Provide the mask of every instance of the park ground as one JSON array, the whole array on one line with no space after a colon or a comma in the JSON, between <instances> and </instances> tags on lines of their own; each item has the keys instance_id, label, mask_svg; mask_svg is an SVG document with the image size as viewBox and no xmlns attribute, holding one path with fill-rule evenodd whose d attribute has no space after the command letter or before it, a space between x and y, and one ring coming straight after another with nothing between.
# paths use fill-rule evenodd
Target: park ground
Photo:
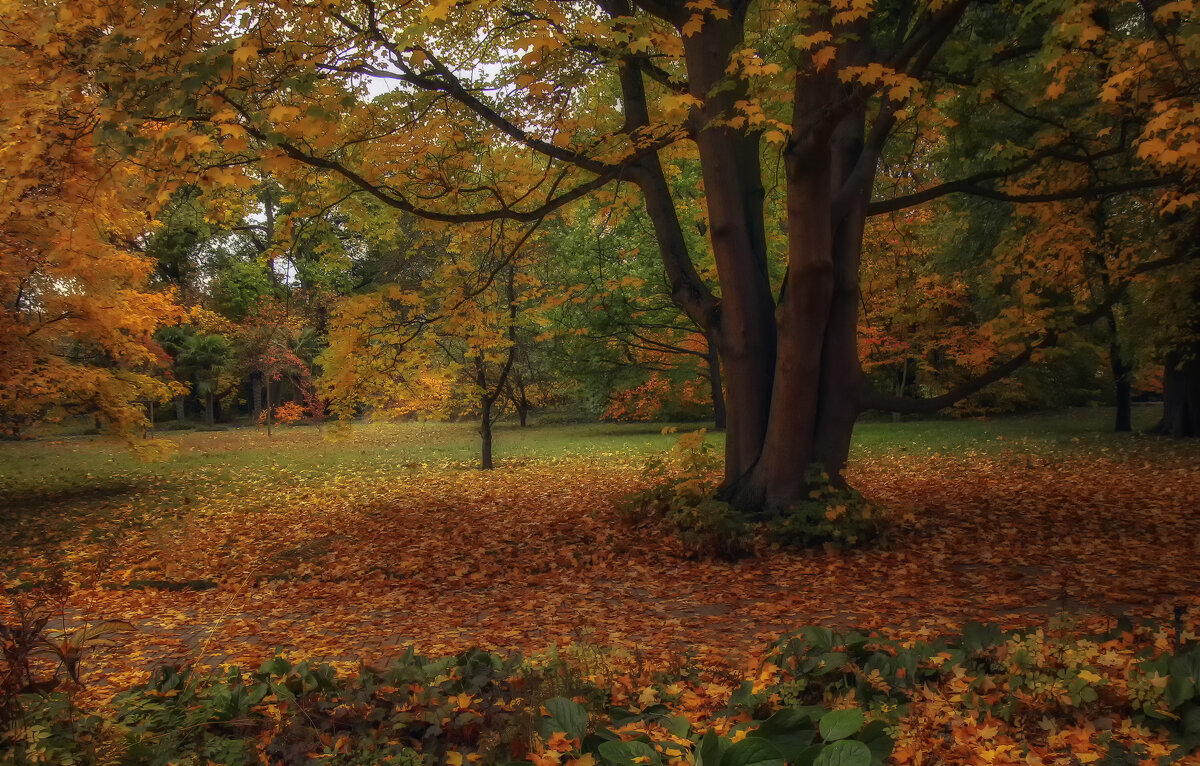
<instances>
[{"instance_id":1,"label":"park ground","mask_svg":"<svg viewBox=\"0 0 1200 766\"><path fill-rule=\"evenodd\" d=\"M1200 444L1106 432L1111 412L1093 409L1014 418L863 423L859 428L848 477L867 497L891 509L897 527L883 546L851 552L772 552L735 562L689 559L663 526L622 522L616 509L622 497L646 484L645 463L679 438L659 424L571 424L499 429L497 471L475 470L476 439L470 424L415 423L357 426L348 432L308 427L281 428L270 438L259 428L161 434L176 454L163 462L140 462L118 443L95 437L46 438L0 445L0 575L10 589L53 580L66 590L57 620L68 627L85 620L121 619L138 626L120 649L90 659L83 676L98 689L127 687L163 661L254 666L278 649L325 660L383 662L412 643L431 656L476 646L530 652L569 642L587 642L650 655L687 655L740 668L781 631L809 623L933 637L974 619L1027 628L1064 620L1102 627L1124 614L1169 622L1179 605L1194 626L1200 610ZM1155 412L1145 410L1137 427L1151 426Z\"/></svg>"}]
</instances>

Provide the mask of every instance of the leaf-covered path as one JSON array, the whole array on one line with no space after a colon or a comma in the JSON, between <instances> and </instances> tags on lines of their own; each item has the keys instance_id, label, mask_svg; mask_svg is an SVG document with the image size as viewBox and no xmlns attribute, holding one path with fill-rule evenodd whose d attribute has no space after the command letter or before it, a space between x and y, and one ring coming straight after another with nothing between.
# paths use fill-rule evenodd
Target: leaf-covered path
<instances>
[{"instance_id":1,"label":"leaf-covered path","mask_svg":"<svg viewBox=\"0 0 1200 766\"><path fill-rule=\"evenodd\" d=\"M72 619L131 619L141 631L86 672L118 687L133 681L155 662L189 658L254 666L279 646L313 658L382 661L412 642L431 656L470 646L536 651L555 643L583 640L656 654L687 652L739 666L780 631L809 623L939 633L970 619L995 619L1010 625L1041 625L1064 613L1104 621L1124 612L1168 619L1177 604L1200 614L1200 474L1190 453L1156 458L1152 467L1133 452L1108 457L993 451L961 456L876 456L853 467L852 480L869 496L895 510L899 528L884 548L844 554L778 552L733 563L688 560L664 528L622 524L614 509L619 498L642 482L639 459L615 456L514 460L489 474L459 466L404 466L332 475L281 469L218 484L183 499L173 513L152 523L120 524L145 498L125 497L108 516L114 535L88 529L29 552L21 568L30 571L59 559L74 585L66 614Z\"/></svg>"}]
</instances>

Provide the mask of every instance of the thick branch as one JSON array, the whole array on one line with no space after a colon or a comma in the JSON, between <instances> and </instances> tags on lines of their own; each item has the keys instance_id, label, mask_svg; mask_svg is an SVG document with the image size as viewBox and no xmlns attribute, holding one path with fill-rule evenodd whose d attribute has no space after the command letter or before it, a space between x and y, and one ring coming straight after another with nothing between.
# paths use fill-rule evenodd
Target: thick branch
<instances>
[{"instance_id":1,"label":"thick branch","mask_svg":"<svg viewBox=\"0 0 1200 766\"><path fill-rule=\"evenodd\" d=\"M528 223L540 221L550 213L601 188L619 177L624 168L613 166L592 180L555 196L551 196L538 206L527 209L516 209L506 205L490 210L468 213L449 213L418 207L389 187L373 183L356 171L339 161L310 153L290 141L270 140L265 132L255 127L239 105L225 98L247 118L244 128L248 134L266 144L275 146L291 158L308 166L332 171L390 207L410 213L423 219L450 223L465 223L507 220Z\"/></svg>"},{"instance_id":2,"label":"thick branch","mask_svg":"<svg viewBox=\"0 0 1200 766\"><path fill-rule=\"evenodd\" d=\"M874 409L904 413L931 413L946 408L996 382L1012 374L1029 362L1035 351L1055 344L1057 335L1051 333L1034 345L1027 347L1017 355L993 367L983 374L963 384L940 396L929 398L920 398L890 395L873 389L867 392L860 406L862 410Z\"/></svg>"},{"instance_id":3,"label":"thick branch","mask_svg":"<svg viewBox=\"0 0 1200 766\"><path fill-rule=\"evenodd\" d=\"M376 27L364 29L339 12L332 16L357 35L366 36L391 54L393 62L402 71L392 77L423 90L442 93L451 97L491 125L519 143L545 156L600 174L613 170L612 166L579 153L532 136L511 120L502 115L469 90L458 76L429 50L417 46L410 49L423 55L431 67L433 76L415 72L404 59L405 50L390 40Z\"/></svg>"},{"instance_id":4,"label":"thick branch","mask_svg":"<svg viewBox=\"0 0 1200 766\"><path fill-rule=\"evenodd\" d=\"M917 206L941 197L956 193L1015 203L1039 203L1098 197L1164 186L1177 180L1175 176L1167 176L1135 180L1111 185L1091 185L1055 192L1024 194L1014 194L979 185L981 182L1001 178L1016 171L991 171L955 181L948 182L920 191L894 198L871 203L867 210L867 216L877 216Z\"/></svg>"}]
</instances>

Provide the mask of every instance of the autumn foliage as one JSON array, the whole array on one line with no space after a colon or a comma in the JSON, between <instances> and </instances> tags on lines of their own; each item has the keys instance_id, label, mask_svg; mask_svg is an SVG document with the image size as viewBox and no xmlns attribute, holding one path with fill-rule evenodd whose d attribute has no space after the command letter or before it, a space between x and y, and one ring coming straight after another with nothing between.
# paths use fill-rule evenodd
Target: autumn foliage
<instances>
[{"instance_id":1,"label":"autumn foliage","mask_svg":"<svg viewBox=\"0 0 1200 766\"><path fill-rule=\"evenodd\" d=\"M25 443L0 446L0 760L24 762L619 766L1146 765L1195 760L1200 740L1196 450L1134 434L1135 397L1153 398L1161 435L1200 436L1200 35L1195 0L594 0L218 0L0 0L0 436ZM971 421L940 449L924 436L949 425L904 417L1113 403L1119 439L1102 441L1077 430L982 442ZM102 440L114 434L137 454L176 460L136 467ZM578 431L547 426L586 419L607 442L592 450ZM655 421L708 417L721 438L696 430Z\"/></svg>"},{"instance_id":2,"label":"autumn foliage","mask_svg":"<svg viewBox=\"0 0 1200 766\"><path fill-rule=\"evenodd\" d=\"M95 146L96 104L84 63L73 59L73 49L89 31L94 20L63 14L56 17L54 7L11 3L4 6L5 26L0 32L0 67L3 71L6 117L0 124L0 161L5 179L0 188L0 404L3 431L12 436L31 423L67 413L99 413L118 433L131 434L144 423L144 401L166 398L169 389L158 373L164 360L152 337L156 328L175 313L170 294L146 289L153 264L136 252L136 242L147 226L145 184L137 169Z\"/></svg>"}]
</instances>

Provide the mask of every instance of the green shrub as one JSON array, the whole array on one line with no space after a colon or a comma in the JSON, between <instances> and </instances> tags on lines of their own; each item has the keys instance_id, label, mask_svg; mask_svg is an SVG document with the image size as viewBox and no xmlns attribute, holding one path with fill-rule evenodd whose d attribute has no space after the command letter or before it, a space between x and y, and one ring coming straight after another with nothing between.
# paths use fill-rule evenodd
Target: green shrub
<instances>
[{"instance_id":1,"label":"green shrub","mask_svg":"<svg viewBox=\"0 0 1200 766\"><path fill-rule=\"evenodd\" d=\"M683 435L666 455L649 463L646 470L653 486L628 498L618 509L618 516L629 523L648 518L664 518L674 526L686 551L692 556L734 559L753 553L757 541L778 547L845 549L884 541L890 525L889 515L853 489L832 487L825 472L815 465L806 476L810 499L752 520L718 497L721 456L707 440L704 430Z\"/></svg>"},{"instance_id":2,"label":"green shrub","mask_svg":"<svg viewBox=\"0 0 1200 766\"><path fill-rule=\"evenodd\" d=\"M823 547L827 550L840 550L884 541L890 525L890 518L886 510L868 501L856 490L832 486L823 470L815 466L808 471L809 499L782 510L766 522L765 531L770 540L781 545L806 548Z\"/></svg>"},{"instance_id":3,"label":"green shrub","mask_svg":"<svg viewBox=\"0 0 1200 766\"><path fill-rule=\"evenodd\" d=\"M742 515L729 504L716 498L721 460L720 452L706 439L706 430L702 429L682 436L666 455L649 462L645 471L653 483L650 488L630 496L618 507L618 516L628 522L635 522L648 518L663 518L675 527L686 552L691 556L733 559L749 554L753 548L752 530Z\"/></svg>"},{"instance_id":4,"label":"green shrub","mask_svg":"<svg viewBox=\"0 0 1200 766\"><path fill-rule=\"evenodd\" d=\"M668 517L679 531L679 535L685 549L694 555L712 554L724 559L735 559L751 552L752 537L743 516L727 503L711 497L704 497L694 502L672 502Z\"/></svg>"}]
</instances>

